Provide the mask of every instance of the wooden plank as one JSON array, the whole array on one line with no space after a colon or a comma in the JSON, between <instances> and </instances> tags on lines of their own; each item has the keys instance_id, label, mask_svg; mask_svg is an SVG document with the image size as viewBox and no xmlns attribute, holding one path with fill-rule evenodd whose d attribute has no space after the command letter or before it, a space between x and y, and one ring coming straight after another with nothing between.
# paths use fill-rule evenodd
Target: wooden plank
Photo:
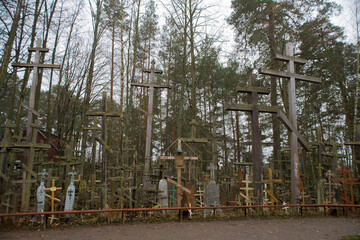
<instances>
[{"instance_id":1,"label":"wooden plank","mask_svg":"<svg viewBox=\"0 0 360 240\"><path fill-rule=\"evenodd\" d=\"M0 178L2 178L6 181L9 181L9 177L4 174L0 171Z\"/></svg>"},{"instance_id":2,"label":"wooden plank","mask_svg":"<svg viewBox=\"0 0 360 240\"><path fill-rule=\"evenodd\" d=\"M31 175L35 178L37 178L37 174L31 169L29 167L22 163L21 165L23 169L27 171Z\"/></svg>"},{"instance_id":3,"label":"wooden plank","mask_svg":"<svg viewBox=\"0 0 360 240\"><path fill-rule=\"evenodd\" d=\"M279 110L277 113L277 116L279 119L284 125L284 126L288 128L288 130L294 133L296 133L295 134L299 140L300 144L308 151L311 149L309 144L308 143L301 135L289 120L282 111Z\"/></svg>"},{"instance_id":4,"label":"wooden plank","mask_svg":"<svg viewBox=\"0 0 360 240\"><path fill-rule=\"evenodd\" d=\"M106 150L113 154L113 152L112 148L105 143L101 138L97 137L95 139L102 145L104 146Z\"/></svg>"},{"instance_id":5,"label":"wooden plank","mask_svg":"<svg viewBox=\"0 0 360 240\"><path fill-rule=\"evenodd\" d=\"M50 144L40 144L24 143L14 143L12 148L30 148L35 147L33 148L49 149L51 148Z\"/></svg>"},{"instance_id":6,"label":"wooden plank","mask_svg":"<svg viewBox=\"0 0 360 240\"><path fill-rule=\"evenodd\" d=\"M178 183L169 178L167 178L167 181L172 184L176 186L177 187L178 187L184 191L189 194L191 194L191 191L190 190L186 188L181 185L177 184Z\"/></svg>"},{"instance_id":7,"label":"wooden plank","mask_svg":"<svg viewBox=\"0 0 360 240\"><path fill-rule=\"evenodd\" d=\"M348 141L350 142L345 142L344 145L353 145L357 146L360 145L360 142Z\"/></svg>"},{"instance_id":8,"label":"wooden plank","mask_svg":"<svg viewBox=\"0 0 360 240\"><path fill-rule=\"evenodd\" d=\"M160 156L159 158L162 160L175 160L175 156ZM184 157L184 160L198 160L198 157Z\"/></svg>"},{"instance_id":9,"label":"wooden plank","mask_svg":"<svg viewBox=\"0 0 360 240\"><path fill-rule=\"evenodd\" d=\"M31 68L35 67L42 68L51 68L60 69L60 65L50 64L44 64L28 63L13 63L12 66L15 67L20 67Z\"/></svg>"},{"instance_id":10,"label":"wooden plank","mask_svg":"<svg viewBox=\"0 0 360 240\"><path fill-rule=\"evenodd\" d=\"M150 88L148 87L161 88L172 88L172 86L168 85L164 85L152 83L131 83L132 86L146 87Z\"/></svg>"},{"instance_id":11,"label":"wooden plank","mask_svg":"<svg viewBox=\"0 0 360 240\"><path fill-rule=\"evenodd\" d=\"M195 138L184 138L182 139L184 142L191 143L208 143L208 140L207 139Z\"/></svg>"},{"instance_id":12,"label":"wooden plank","mask_svg":"<svg viewBox=\"0 0 360 240\"><path fill-rule=\"evenodd\" d=\"M252 92L260 94L266 94L266 95L270 94L270 89L261 87L247 87L237 86L236 89L237 92L252 93Z\"/></svg>"},{"instance_id":13,"label":"wooden plank","mask_svg":"<svg viewBox=\"0 0 360 240\"><path fill-rule=\"evenodd\" d=\"M226 110L237 111L245 111L252 112L254 108L254 105L250 104L229 104L226 108ZM269 113L277 113L279 109L279 107L265 106L259 105L257 106L256 106L258 111L260 112Z\"/></svg>"},{"instance_id":14,"label":"wooden plank","mask_svg":"<svg viewBox=\"0 0 360 240\"><path fill-rule=\"evenodd\" d=\"M35 51L44 52L49 52L49 49L47 48L31 47L29 47L28 50L30 52L37 52Z\"/></svg>"},{"instance_id":15,"label":"wooden plank","mask_svg":"<svg viewBox=\"0 0 360 240\"><path fill-rule=\"evenodd\" d=\"M21 105L27 110L31 112L38 117L40 117L40 113L34 109L29 107L29 106L26 105L22 103Z\"/></svg>"},{"instance_id":16,"label":"wooden plank","mask_svg":"<svg viewBox=\"0 0 360 240\"><path fill-rule=\"evenodd\" d=\"M114 117L120 117L120 113L114 112L89 112L85 114L88 116L99 116Z\"/></svg>"},{"instance_id":17,"label":"wooden plank","mask_svg":"<svg viewBox=\"0 0 360 240\"><path fill-rule=\"evenodd\" d=\"M307 62L307 60L306 59L298 58L290 56L283 55L279 54L275 54L275 59L287 62L292 61L296 62L294 63L302 64L306 64Z\"/></svg>"},{"instance_id":18,"label":"wooden plank","mask_svg":"<svg viewBox=\"0 0 360 240\"><path fill-rule=\"evenodd\" d=\"M262 68L257 71L261 74L267 75L284 78L294 78L298 80L310 82L315 83L322 83L322 80L319 78L303 75L294 73L277 71L275 70L270 70Z\"/></svg>"},{"instance_id":19,"label":"wooden plank","mask_svg":"<svg viewBox=\"0 0 360 240\"><path fill-rule=\"evenodd\" d=\"M150 69L143 69L143 72L149 73L153 72L157 74L163 74L163 71L162 70Z\"/></svg>"}]
</instances>

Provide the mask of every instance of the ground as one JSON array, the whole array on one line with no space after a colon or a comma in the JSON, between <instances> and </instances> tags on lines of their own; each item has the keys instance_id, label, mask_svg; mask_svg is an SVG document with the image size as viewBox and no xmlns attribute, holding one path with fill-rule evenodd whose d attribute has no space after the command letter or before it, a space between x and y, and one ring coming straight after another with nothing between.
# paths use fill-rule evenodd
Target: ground
<instances>
[{"instance_id":1,"label":"ground","mask_svg":"<svg viewBox=\"0 0 360 240\"><path fill-rule=\"evenodd\" d=\"M251 219L231 221L181 222L138 224L132 224L86 227L76 227L63 230L16 231L8 232L0 232L0 239L77 239L154 239L163 240L182 239L206 240L213 239L254 239L258 240L283 239L289 239L293 240L302 239L339 239L343 236L353 235L357 235L356 239L360 239L360 219L332 217L326 218L308 218L286 219L267 219L263 220Z\"/></svg>"}]
</instances>

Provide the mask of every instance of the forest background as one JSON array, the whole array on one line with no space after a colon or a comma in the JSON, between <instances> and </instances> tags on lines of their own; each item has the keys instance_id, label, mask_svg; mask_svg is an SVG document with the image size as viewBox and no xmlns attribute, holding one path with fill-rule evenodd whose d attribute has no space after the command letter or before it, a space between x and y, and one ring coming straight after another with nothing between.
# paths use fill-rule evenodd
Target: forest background
<instances>
[{"instance_id":1,"label":"forest background","mask_svg":"<svg viewBox=\"0 0 360 240\"><path fill-rule=\"evenodd\" d=\"M148 76L142 72L142 68L150 68L152 59L156 61L156 68L163 70L163 74L156 79L157 83L172 85L170 90L155 90L153 137L153 160L178 137L190 137L190 123L193 118L198 122L197 137L207 138L216 145L202 144L195 148L203 160L218 159L219 165L227 165L232 162L251 161L247 153L251 151L251 137L250 116L245 113L224 111L228 103L248 103L248 96L235 93L235 85L247 85L249 76L256 73L260 66L283 71L287 66L274 60L275 53L284 53L286 42L293 42L295 46L295 56L310 60L305 66L297 66L296 72L322 78L323 84L297 83L297 107L299 132L310 142L334 140L341 143L355 139L359 115L359 0L341 1L345 9L330 0L239 0L225 1L187 0L77 0L5 0L0 3L1 14L0 19L0 125L8 119L15 123L15 133L22 131L26 123L26 112L21 105L28 102L32 71L13 68L11 62L33 62L27 47L35 47L36 38L41 38L43 46L50 49L50 53L40 59L46 63L61 64L60 70L40 70L36 108L41 114L39 120L48 135L54 134L66 142L73 138L78 150L91 150L90 133L83 128L97 124L85 113L101 109L102 91L108 91L111 111L120 112L121 117L110 122L110 144L122 157L125 139L129 139L140 156L144 156L147 103L147 90L130 87L131 82L148 82ZM288 147L288 131L269 114L261 114L260 123L263 137L265 162L280 158L281 151ZM271 96L260 97L261 104L279 106L287 113L287 80L273 78L257 75L258 85L271 88ZM342 27L338 26L339 20L345 22L347 37ZM350 149L343 148L344 153L350 155Z\"/></svg>"}]
</instances>

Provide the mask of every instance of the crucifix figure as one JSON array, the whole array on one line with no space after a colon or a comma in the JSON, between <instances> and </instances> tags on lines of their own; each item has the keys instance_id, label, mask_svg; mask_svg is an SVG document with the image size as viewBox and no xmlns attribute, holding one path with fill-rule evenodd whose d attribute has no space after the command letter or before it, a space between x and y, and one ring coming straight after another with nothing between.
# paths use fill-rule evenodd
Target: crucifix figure
<instances>
[{"instance_id":1,"label":"crucifix figure","mask_svg":"<svg viewBox=\"0 0 360 240\"><path fill-rule=\"evenodd\" d=\"M42 212L44 211L45 201L45 189L44 180L45 178L48 174L44 168L43 171L37 174L41 176L41 181L40 185L37 190L37 212Z\"/></svg>"},{"instance_id":2,"label":"crucifix figure","mask_svg":"<svg viewBox=\"0 0 360 240\"><path fill-rule=\"evenodd\" d=\"M296 103L295 84L295 80L299 80L304 81L315 83L321 83L321 79L313 77L297 74L295 72L295 63L301 64L305 64L307 62L305 59L295 58L293 51L293 43L286 43L286 55L275 54L275 59L287 62L287 72L283 72L272 70L260 69L258 73L272 76L289 79L288 89L289 103L289 119L295 130L297 130L297 122ZM290 144L291 150L291 175L292 203L295 204L299 201L299 189L298 185L299 179L299 170L298 138L297 134L293 131L291 133L291 140Z\"/></svg>"},{"instance_id":3,"label":"crucifix figure","mask_svg":"<svg viewBox=\"0 0 360 240\"><path fill-rule=\"evenodd\" d=\"M150 73L149 83L131 83L132 86L147 87L148 89L148 99L147 120L146 135L145 158L145 164L143 182L143 194L145 197L150 189L150 185L151 185L150 181L151 163L151 144L152 132L153 114L154 88L172 88L168 85L160 85L154 83L155 78L155 74L162 74L162 70L155 70L155 63L154 59L151 63L151 69L144 69L143 72Z\"/></svg>"},{"instance_id":4,"label":"crucifix figure","mask_svg":"<svg viewBox=\"0 0 360 240\"><path fill-rule=\"evenodd\" d=\"M177 152L175 156L160 156L161 161L162 160L174 160L177 170L177 182L176 182L169 178L166 180L177 187L177 198L176 196L177 203L177 207L181 207L181 193L180 189L188 193L188 194L192 194L190 190L182 186L181 177L181 170L184 166L184 160L194 160L192 161L198 160L198 157L186 157L183 155L183 151L181 147L181 142L182 142L181 138L178 138L168 149L176 142L177 142Z\"/></svg>"}]
</instances>

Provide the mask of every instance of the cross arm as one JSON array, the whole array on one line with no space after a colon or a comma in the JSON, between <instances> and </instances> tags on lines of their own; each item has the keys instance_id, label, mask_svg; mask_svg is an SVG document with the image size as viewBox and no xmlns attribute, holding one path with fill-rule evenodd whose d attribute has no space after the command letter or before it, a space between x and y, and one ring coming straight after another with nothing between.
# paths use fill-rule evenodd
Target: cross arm
<instances>
[{"instance_id":1,"label":"cross arm","mask_svg":"<svg viewBox=\"0 0 360 240\"><path fill-rule=\"evenodd\" d=\"M259 94L263 94L267 95L270 94L270 90L266 88L260 87L247 87L237 86L236 89L237 92L251 93L254 92Z\"/></svg>"},{"instance_id":2,"label":"cross arm","mask_svg":"<svg viewBox=\"0 0 360 240\"><path fill-rule=\"evenodd\" d=\"M112 148L105 143L101 138L97 137L96 138L96 139L100 144L104 146L106 150L113 154L113 152Z\"/></svg>"},{"instance_id":3,"label":"cross arm","mask_svg":"<svg viewBox=\"0 0 360 240\"><path fill-rule=\"evenodd\" d=\"M208 143L208 140L207 139L195 138L183 138L183 141L189 143Z\"/></svg>"},{"instance_id":4,"label":"cross arm","mask_svg":"<svg viewBox=\"0 0 360 240\"><path fill-rule=\"evenodd\" d=\"M294 73L284 72L274 70L270 70L262 68L260 68L258 72L261 74L267 75L284 78L290 78L292 77L298 80L310 82L315 83L322 83L322 80L319 78L303 75Z\"/></svg>"},{"instance_id":5,"label":"cross arm","mask_svg":"<svg viewBox=\"0 0 360 240\"><path fill-rule=\"evenodd\" d=\"M275 57L275 59L287 62L292 61L296 62L294 63L302 64L306 64L307 62L307 60L306 59L298 58L290 56L283 55L279 54L276 54Z\"/></svg>"},{"instance_id":6,"label":"cross arm","mask_svg":"<svg viewBox=\"0 0 360 240\"><path fill-rule=\"evenodd\" d=\"M150 69L143 69L143 72L148 73L154 72L156 74L161 74L164 72L162 70Z\"/></svg>"},{"instance_id":7,"label":"cross arm","mask_svg":"<svg viewBox=\"0 0 360 240\"><path fill-rule=\"evenodd\" d=\"M85 114L88 116L99 116L114 117L120 117L120 113L114 112L89 112Z\"/></svg>"},{"instance_id":8,"label":"cross arm","mask_svg":"<svg viewBox=\"0 0 360 240\"><path fill-rule=\"evenodd\" d=\"M308 151L310 151L310 145L308 143L301 135L289 120L282 111L279 110L277 113L277 116L279 119L288 129L289 130L295 133L295 134L298 138L301 145Z\"/></svg>"},{"instance_id":9,"label":"cross arm","mask_svg":"<svg viewBox=\"0 0 360 240\"><path fill-rule=\"evenodd\" d=\"M37 52L35 51L44 52L49 52L49 49L47 48L31 47L29 47L28 50L30 52Z\"/></svg>"},{"instance_id":10,"label":"cross arm","mask_svg":"<svg viewBox=\"0 0 360 240\"><path fill-rule=\"evenodd\" d=\"M168 85L164 85L152 83L131 83L131 86L145 87L150 88L148 87L161 88L172 88L172 86Z\"/></svg>"},{"instance_id":11,"label":"cross arm","mask_svg":"<svg viewBox=\"0 0 360 240\"><path fill-rule=\"evenodd\" d=\"M252 104L230 104L224 109L232 111L246 111L250 112L253 111L255 106ZM279 109L278 107L264 106L260 105L256 105L256 107L259 112L272 113L277 113Z\"/></svg>"},{"instance_id":12,"label":"cross arm","mask_svg":"<svg viewBox=\"0 0 360 240\"><path fill-rule=\"evenodd\" d=\"M60 69L60 65L48 64L44 64L28 63L13 63L12 66L15 67L21 67L30 68L34 67L43 68L51 68Z\"/></svg>"},{"instance_id":13,"label":"cross arm","mask_svg":"<svg viewBox=\"0 0 360 240\"><path fill-rule=\"evenodd\" d=\"M191 194L191 191L188 189L184 187L176 182L169 178L167 178L167 181L172 184L176 186L177 187L178 187L184 191L189 194Z\"/></svg>"}]
</instances>

